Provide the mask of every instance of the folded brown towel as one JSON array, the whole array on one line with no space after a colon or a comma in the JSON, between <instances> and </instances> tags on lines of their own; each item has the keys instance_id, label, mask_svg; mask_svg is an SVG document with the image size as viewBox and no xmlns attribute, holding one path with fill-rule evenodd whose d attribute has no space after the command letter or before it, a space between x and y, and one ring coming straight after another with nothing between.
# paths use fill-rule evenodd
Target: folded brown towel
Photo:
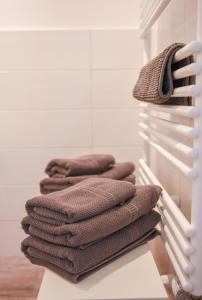
<instances>
[{"instance_id":1,"label":"folded brown towel","mask_svg":"<svg viewBox=\"0 0 202 300\"><path fill-rule=\"evenodd\" d=\"M53 176L55 174L61 174L65 176L69 176L91 174L95 174L100 173L108 169L111 165L115 163L115 159L112 155L98 154L93 154L91 155L87 155L79 157L75 159L54 159L49 162L45 170L45 171L49 176Z\"/></svg>"},{"instance_id":2,"label":"folded brown towel","mask_svg":"<svg viewBox=\"0 0 202 300\"><path fill-rule=\"evenodd\" d=\"M120 179L123 181L125 181L130 182L134 184L136 183L136 179L134 174L131 174L123 178Z\"/></svg>"},{"instance_id":3,"label":"folded brown towel","mask_svg":"<svg viewBox=\"0 0 202 300\"><path fill-rule=\"evenodd\" d=\"M123 163L119 163L115 164L112 166L106 171L99 174L86 175L76 176L71 176L65 177L64 175L60 174L56 174L51 177L45 178L40 182L40 190L42 194L47 194L54 191L59 191L70 187L86 179L94 177L97 178L99 177L104 178L108 178L122 180L131 182L135 183L135 177L134 175L129 177L134 172L135 168L133 163L129 162L125 162Z\"/></svg>"},{"instance_id":4,"label":"folded brown towel","mask_svg":"<svg viewBox=\"0 0 202 300\"><path fill-rule=\"evenodd\" d=\"M25 232L32 235L51 242L60 245L64 245L74 247L89 243L99 239L103 238L128 225L149 212L155 205L162 191L160 186L148 185L146 186L136 186L136 192L135 196L129 199L126 203L121 206L117 206L106 211L94 217L76 223L68 224L64 224L59 218L57 221L57 225L50 223L46 223L35 218L35 215L25 217L22 221L22 226Z\"/></svg>"},{"instance_id":5,"label":"folded brown towel","mask_svg":"<svg viewBox=\"0 0 202 300\"><path fill-rule=\"evenodd\" d=\"M29 253L26 255L29 259L31 263L42 266L48 268L54 272L58 274L65 279L66 279L74 283L77 283L93 273L106 265L111 262L112 262L135 248L156 237L160 233L155 229L153 229L150 231L144 236L138 240L122 249L114 254L112 257L107 258L99 265L94 268L93 267L85 272L83 272L80 274L73 274L63 270L61 268L50 262L45 261L44 259L38 258L40 256L38 251L36 255L36 249L34 253L33 252L31 248L30 250L30 255Z\"/></svg>"},{"instance_id":6,"label":"folded brown towel","mask_svg":"<svg viewBox=\"0 0 202 300\"><path fill-rule=\"evenodd\" d=\"M173 93L174 88L177 87L191 84L193 81L193 77L189 77L182 79L178 80L174 80L173 77L172 72L176 69L180 68L189 64L194 61L192 56L191 56L175 64L174 61L174 56L177 51L185 45L181 43L175 43L166 48L166 49L144 66L141 71L137 82L134 88L133 92L133 96L138 100L150 102L156 104L177 104L190 105L190 101L191 101L189 97L179 98L169 98Z\"/></svg>"},{"instance_id":7,"label":"folded brown towel","mask_svg":"<svg viewBox=\"0 0 202 300\"><path fill-rule=\"evenodd\" d=\"M70 188L57 192L32 198L26 202L26 209L29 215L37 218L36 214L41 220L46 222L46 219L49 218L62 223L74 223L97 215L113 207L124 203L129 198L134 196L136 186L128 182L109 179L101 178L91 178L86 180L85 180Z\"/></svg>"},{"instance_id":8,"label":"folded brown towel","mask_svg":"<svg viewBox=\"0 0 202 300\"><path fill-rule=\"evenodd\" d=\"M98 268L98 267L133 248L145 242L153 236L156 231L153 229L160 220L160 216L156 211L151 211L150 213L142 217L133 223L109 236L108 237L97 242L84 249L64 247L56 245L31 236L25 239L22 243L22 250L29 259L35 263L45 265L51 269L51 266L55 266L58 274L64 274L66 278L74 282L77 282L93 270Z\"/></svg>"}]
</instances>

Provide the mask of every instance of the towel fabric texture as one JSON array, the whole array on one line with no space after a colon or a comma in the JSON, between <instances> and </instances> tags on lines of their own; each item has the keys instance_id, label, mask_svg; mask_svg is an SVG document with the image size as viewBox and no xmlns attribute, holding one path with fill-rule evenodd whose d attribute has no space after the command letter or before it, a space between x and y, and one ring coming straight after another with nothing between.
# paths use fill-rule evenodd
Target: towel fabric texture
<instances>
[{"instance_id":1,"label":"towel fabric texture","mask_svg":"<svg viewBox=\"0 0 202 300\"><path fill-rule=\"evenodd\" d=\"M23 219L22 224L24 231L27 233L50 242L71 247L75 247L90 243L96 240L103 238L128 225L149 212L155 205L161 192L161 187L149 185L147 186L140 186L136 187L136 194L128 200L125 204L113 207L96 216L74 223L68 224L64 224L64 219L58 218L58 215L54 218L41 215L33 212ZM68 192L67 188L64 192Z\"/></svg>"},{"instance_id":2,"label":"towel fabric texture","mask_svg":"<svg viewBox=\"0 0 202 300\"><path fill-rule=\"evenodd\" d=\"M32 263L47 267L64 277L75 283L83 279L102 266L154 237L159 232L154 228L160 219L160 215L156 212L152 210L156 204L161 193L161 188L155 185L141 186L136 186L130 182L115 180L107 178L89 178L71 187L61 191L35 197L27 201L26 205L27 215L22 221L22 227L26 233L31 235L22 242L22 250Z\"/></svg>"},{"instance_id":3,"label":"towel fabric texture","mask_svg":"<svg viewBox=\"0 0 202 300\"><path fill-rule=\"evenodd\" d=\"M182 86L191 85L194 81L194 77L188 77L178 80L174 80L172 73L175 70L185 66L193 62L193 57L191 56L176 63L175 64L174 57L175 53L180 49L185 46L183 43L176 43L169 46L162 52L143 67L139 75L139 77L133 91L133 96L137 99L143 101L149 102L155 104L164 104L187 105L191 105L191 98L189 97L171 98L174 88Z\"/></svg>"},{"instance_id":4,"label":"towel fabric texture","mask_svg":"<svg viewBox=\"0 0 202 300\"><path fill-rule=\"evenodd\" d=\"M52 244L41 239L31 236L25 239L22 243L22 250L27 257L33 262L47 267L58 273L64 277L74 282L77 282L97 268L119 256L140 245L152 238L158 233L154 228L160 220L160 215L154 211L151 212L137 220L137 221L124 228L105 238L90 245L90 246L83 249L66 247Z\"/></svg>"},{"instance_id":5,"label":"towel fabric texture","mask_svg":"<svg viewBox=\"0 0 202 300\"><path fill-rule=\"evenodd\" d=\"M70 176L80 175L91 174L95 174L100 173L108 169L111 165L115 163L115 159L112 155L98 154L90 154L92 155L87 155L80 157L76 159L54 159L49 162L45 170L46 173L50 176L52 176L59 173L59 174L63 174L65 177Z\"/></svg>"},{"instance_id":6,"label":"towel fabric texture","mask_svg":"<svg viewBox=\"0 0 202 300\"><path fill-rule=\"evenodd\" d=\"M134 195L136 186L128 182L124 182L120 181L102 178L90 178L90 179L83 181L75 186L68 189L46 195L35 197L27 201L26 208L29 215L37 215L38 214L42 221L45 221L43 217L52 219L61 222L61 224L78 222L95 216L115 206L122 205L126 200ZM57 196L57 201L54 200Z\"/></svg>"},{"instance_id":7,"label":"towel fabric texture","mask_svg":"<svg viewBox=\"0 0 202 300\"><path fill-rule=\"evenodd\" d=\"M108 167L108 170L98 174L87 175L67 176L67 177L63 174L58 174L60 173L55 174L50 177L44 178L40 183L40 190L42 194L47 194L51 192L58 191L68 188L86 179L91 178L108 178L126 181L128 181L135 184L135 177L132 173L134 172L135 168L133 163L129 162L125 162L123 163L117 163Z\"/></svg>"}]
</instances>

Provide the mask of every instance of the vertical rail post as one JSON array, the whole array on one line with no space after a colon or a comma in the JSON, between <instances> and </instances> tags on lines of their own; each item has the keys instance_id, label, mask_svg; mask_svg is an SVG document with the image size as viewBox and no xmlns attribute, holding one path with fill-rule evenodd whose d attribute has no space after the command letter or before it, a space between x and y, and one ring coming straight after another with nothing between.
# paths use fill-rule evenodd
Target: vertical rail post
<instances>
[{"instance_id":1,"label":"vertical rail post","mask_svg":"<svg viewBox=\"0 0 202 300\"><path fill-rule=\"evenodd\" d=\"M144 65L148 63L150 59L150 43L148 38L148 34L142 39L143 43L143 63ZM147 143L143 141L144 146L143 149L143 156L147 163L150 164L150 145Z\"/></svg>"},{"instance_id":2,"label":"vertical rail post","mask_svg":"<svg viewBox=\"0 0 202 300\"><path fill-rule=\"evenodd\" d=\"M192 189L192 203L191 222L193 226L196 230L196 234L192 237L191 242L196 251L191 257L191 262L195 268L194 273L190 275L190 279L193 285L193 291L190 293L194 296L202 296L202 72L196 76L196 83L200 88L200 93L195 99L195 104L198 108L200 112L199 117L194 119L194 126L199 128L200 131L199 136L196 140L195 138L194 146L198 149L199 153L198 157L194 161L194 167L198 169L198 178L193 182ZM197 40L202 43L202 0L197 0ZM202 50L197 55L197 63L202 67Z\"/></svg>"}]
</instances>

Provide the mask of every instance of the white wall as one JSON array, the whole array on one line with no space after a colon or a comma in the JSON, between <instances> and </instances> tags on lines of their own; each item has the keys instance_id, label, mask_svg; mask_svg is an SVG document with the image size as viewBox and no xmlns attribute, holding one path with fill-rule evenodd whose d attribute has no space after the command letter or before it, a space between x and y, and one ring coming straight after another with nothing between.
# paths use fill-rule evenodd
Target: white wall
<instances>
[{"instance_id":1,"label":"white wall","mask_svg":"<svg viewBox=\"0 0 202 300\"><path fill-rule=\"evenodd\" d=\"M114 1L97 1L30 1L32 10L28 5L28 1L0 1L0 5L4 8L0 13L1 28L0 33L0 180L0 235L3 240L1 244L0 255L12 255L19 254L20 242L24 235L20 227L20 220L25 215L24 208L25 200L39 193L38 182L44 175L43 170L49 159L56 157L73 157L91 152L102 152L114 154L118 160L132 160L136 163L141 151L141 145L137 133L137 117L138 111L136 102L132 97L132 89L142 62L142 47L136 29L126 29L127 21L132 21L129 3L134 5L133 1L117 1L117 7ZM82 14L82 23L79 15L73 12L77 4L87 11L93 4L98 13L105 15L106 11L105 5L110 8L110 13L113 17L112 10L114 6L115 14L114 23L109 23L110 18L106 18L106 28L98 30L94 29L48 28L42 26L62 26L69 27L83 24L89 19ZM120 21L116 11L123 6L123 2L126 4L125 15ZM92 21L89 27L97 26L101 20L104 27L103 18ZM100 2L103 6L100 12ZM110 25L118 27L112 29Z\"/></svg>"},{"instance_id":2,"label":"white wall","mask_svg":"<svg viewBox=\"0 0 202 300\"><path fill-rule=\"evenodd\" d=\"M117 28L130 27L134 27L138 25L139 9L139 4L142 0L5 0L0 0L0 28L43 28L59 28L63 27L68 28L89 28L102 27L106 28L113 27Z\"/></svg>"}]
</instances>

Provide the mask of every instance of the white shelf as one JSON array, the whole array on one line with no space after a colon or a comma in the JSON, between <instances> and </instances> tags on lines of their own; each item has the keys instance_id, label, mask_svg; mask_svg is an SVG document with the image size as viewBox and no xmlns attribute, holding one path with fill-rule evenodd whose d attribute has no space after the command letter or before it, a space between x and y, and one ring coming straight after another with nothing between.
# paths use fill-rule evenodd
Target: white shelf
<instances>
[{"instance_id":1,"label":"white shelf","mask_svg":"<svg viewBox=\"0 0 202 300\"><path fill-rule=\"evenodd\" d=\"M46 270L39 293L38 300L69 300L67 299L76 300L99 300L123 299L140 300L150 300L148 299L163 300L168 299L167 295L151 253L147 245L142 246L137 248L113 262L107 265L84 280L77 284L72 284L49 270Z\"/></svg>"}]
</instances>

